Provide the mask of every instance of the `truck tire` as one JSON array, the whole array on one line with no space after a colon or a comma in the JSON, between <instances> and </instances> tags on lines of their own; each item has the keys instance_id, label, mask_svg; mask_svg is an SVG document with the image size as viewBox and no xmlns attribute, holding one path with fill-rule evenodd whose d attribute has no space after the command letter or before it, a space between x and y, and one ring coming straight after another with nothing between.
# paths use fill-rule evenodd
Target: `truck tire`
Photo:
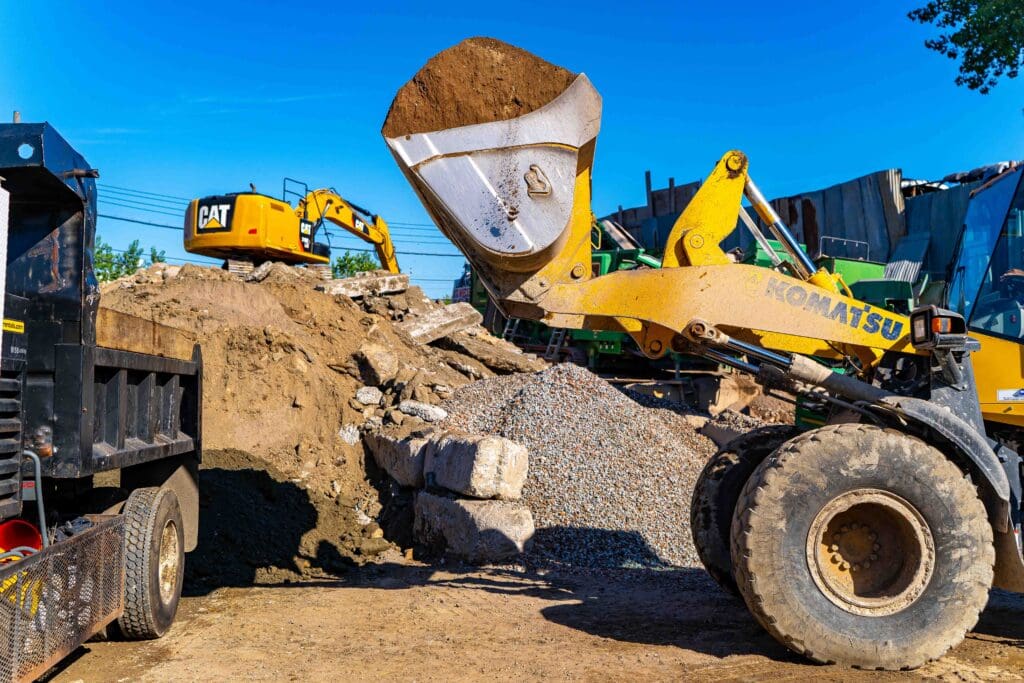
<instances>
[{"instance_id":1,"label":"truck tire","mask_svg":"<svg viewBox=\"0 0 1024 683\"><path fill-rule=\"evenodd\" d=\"M720 587L734 595L739 594L732 572L730 544L730 532L734 510L744 485L757 466L779 446L799 433L796 427L788 425L770 425L755 429L733 439L720 449L706 464L699 476L693 492L690 511L690 527L695 548L704 567Z\"/></svg>"},{"instance_id":2,"label":"truck tire","mask_svg":"<svg viewBox=\"0 0 1024 683\"><path fill-rule=\"evenodd\" d=\"M735 579L745 602L759 623L782 644L814 661L874 669L911 669L937 658L962 640L984 607L993 578L993 536L984 507L968 478L936 449L909 435L861 423L821 427L787 442L764 461L746 483L734 515L731 540Z\"/></svg>"},{"instance_id":3,"label":"truck tire","mask_svg":"<svg viewBox=\"0 0 1024 683\"><path fill-rule=\"evenodd\" d=\"M183 526L178 500L173 490L150 487L133 490L126 503L123 512L125 519L125 580L124 611L118 622L122 634L129 640L157 639L168 630L174 621L181 592L184 570L184 549Z\"/></svg>"}]
</instances>

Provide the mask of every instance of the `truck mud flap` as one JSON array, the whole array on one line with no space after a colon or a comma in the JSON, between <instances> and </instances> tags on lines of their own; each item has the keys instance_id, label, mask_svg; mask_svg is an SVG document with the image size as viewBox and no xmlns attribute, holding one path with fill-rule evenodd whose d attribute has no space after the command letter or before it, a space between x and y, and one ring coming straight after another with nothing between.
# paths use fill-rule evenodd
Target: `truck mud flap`
<instances>
[{"instance_id":1,"label":"truck mud flap","mask_svg":"<svg viewBox=\"0 0 1024 683\"><path fill-rule=\"evenodd\" d=\"M92 517L93 526L24 560L13 562L0 568L0 682L34 680L121 614L123 607L124 583L123 544L124 524L122 516Z\"/></svg>"}]
</instances>

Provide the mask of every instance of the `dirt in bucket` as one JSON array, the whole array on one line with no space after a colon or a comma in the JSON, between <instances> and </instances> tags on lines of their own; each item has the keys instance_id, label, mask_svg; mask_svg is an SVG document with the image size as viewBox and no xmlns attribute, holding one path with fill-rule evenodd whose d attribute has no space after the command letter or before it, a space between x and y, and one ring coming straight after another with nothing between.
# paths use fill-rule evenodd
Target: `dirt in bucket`
<instances>
[{"instance_id":1,"label":"dirt in bucket","mask_svg":"<svg viewBox=\"0 0 1024 683\"><path fill-rule=\"evenodd\" d=\"M493 38L473 37L435 55L400 89L392 103L382 130L384 137L393 137L515 118L531 112L552 101L572 83L577 74L550 63L522 49Z\"/></svg>"}]
</instances>

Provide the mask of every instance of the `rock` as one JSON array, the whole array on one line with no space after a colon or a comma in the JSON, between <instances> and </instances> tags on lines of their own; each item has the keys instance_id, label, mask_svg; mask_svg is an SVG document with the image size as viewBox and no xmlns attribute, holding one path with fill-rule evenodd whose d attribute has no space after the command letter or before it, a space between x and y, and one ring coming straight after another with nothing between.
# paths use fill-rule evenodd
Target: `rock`
<instances>
[{"instance_id":1,"label":"rock","mask_svg":"<svg viewBox=\"0 0 1024 683\"><path fill-rule=\"evenodd\" d=\"M339 436L344 443L348 445L355 445L359 440L360 436L358 426L351 424L345 425L339 430Z\"/></svg>"},{"instance_id":2,"label":"rock","mask_svg":"<svg viewBox=\"0 0 1024 683\"><path fill-rule=\"evenodd\" d=\"M369 295L378 295L402 292L409 288L409 276L405 274L392 274L385 271L374 271L376 272L361 273L352 278L338 279L316 287L317 290L326 292L333 295L343 295L354 299Z\"/></svg>"},{"instance_id":3,"label":"rock","mask_svg":"<svg viewBox=\"0 0 1024 683\"><path fill-rule=\"evenodd\" d=\"M381 537L370 537L362 540L359 545L360 554L366 556L375 556L385 551L391 547L390 542Z\"/></svg>"},{"instance_id":4,"label":"rock","mask_svg":"<svg viewBox=\"0 0 1024 683\"><path fill-rule=\"evenodd\" d=\"M424 466L424 478L429 485L436 485L475 498L496 498L506 500L519 500L527 476L528 456L526 448L516 442L497 436L466 436L446 435L439 439L434 447L427 449Z\"/></svg>"},{"instance_id":5,"label":"rock","mask_svg":"<svg viewBox=\"0 0 1024 683\"><path fill-rule=\"evenodd\" d=\"M361 346L357 355L360 366L361 375L368 384L375 385L381 385L395 378L401 368L398 357L386 348L376 343L366 343Z\"/></svg>"},{"instance_id":6,"label":"rock","mask_svg":"<svg viewBox=\"0 0 1024 683\"><path fill-rule=\"evenodd\" d=\"M395 326L406 333L417 343L426 344L446 336L482 323L482 316L470 303L458 302L426 313L411 320L399 324Z\"/></svg>"},{"instance_id":7,"label":"rock","mask_svg":"<svg viewBox=\"0 0 1024 683\"><path fill-rule=\"evenodd\" d=\"M472 563L487 563L507 561L523 553L529 546L535 531L532 514L526 506L508 501L452 499L421 491L416 497L414 508L414 534L418 541L430 546L443 547L450 553Z\"/></svg>"},{"instance_id":8,"label":"rock","mask_svg":"<svg viewBox=\"0 0 1024 683\"><path fill-rule=\"evenodd\" d=\"M431 442L425 438L408 438L400 439L377 433L369 433L365 435L365 440L377 464L389 474L401 486L421 488L424 484L423 472L426 452Z\"/></svg>"},{"instance_id":9,"label":"rock","mask_svg":"<svg viewBox=\"0 0 1024 683\"><path fill-rule=\"evenodd\" d=\"M383 394L380 389L374 386L364 386L357 390L355 397L356 401L361 404L367 406L379 406L383 399Z\"/></svg>"},{"instance_id":10,"label":"rock","mask_svg":"<svg viewBox=\"0 0 1024 683\"><path fill-rule=\"evenodd\" d=\"M427 422L438 422L444 420L447 416L447 412L441 407L413 400L404 400L399 403L398 410L407 415L417 417Z\"/></svg>"}]
</instances>

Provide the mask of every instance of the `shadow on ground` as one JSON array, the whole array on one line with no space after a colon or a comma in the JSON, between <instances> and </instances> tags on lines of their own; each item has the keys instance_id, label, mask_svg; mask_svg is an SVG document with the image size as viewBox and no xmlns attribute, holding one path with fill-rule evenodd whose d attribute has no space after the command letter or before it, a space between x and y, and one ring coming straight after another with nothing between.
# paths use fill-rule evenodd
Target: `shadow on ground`
<instances>
[{"instance_id":1,"label":"shadow on ground","mask_svg":"<svg viewBox=\"0 0 1024 683\"><path fill-rule=\"evenodd\" d=\"M317 509L306 490L289 481L274 477L264 469L248 468L249 456L241 452L221 451L214 454L212 467L209 462L199 471L200 510L198 547L186 557L185 595L204 595L219 587L244 587L259 584L274 584L297 580L303 572L339 574L353 566L353 562L339 551L338 544L315 538L320 532L336 541L340 538L342 522L325 518L325 511Z\"/></svg>"}]
</instances>

